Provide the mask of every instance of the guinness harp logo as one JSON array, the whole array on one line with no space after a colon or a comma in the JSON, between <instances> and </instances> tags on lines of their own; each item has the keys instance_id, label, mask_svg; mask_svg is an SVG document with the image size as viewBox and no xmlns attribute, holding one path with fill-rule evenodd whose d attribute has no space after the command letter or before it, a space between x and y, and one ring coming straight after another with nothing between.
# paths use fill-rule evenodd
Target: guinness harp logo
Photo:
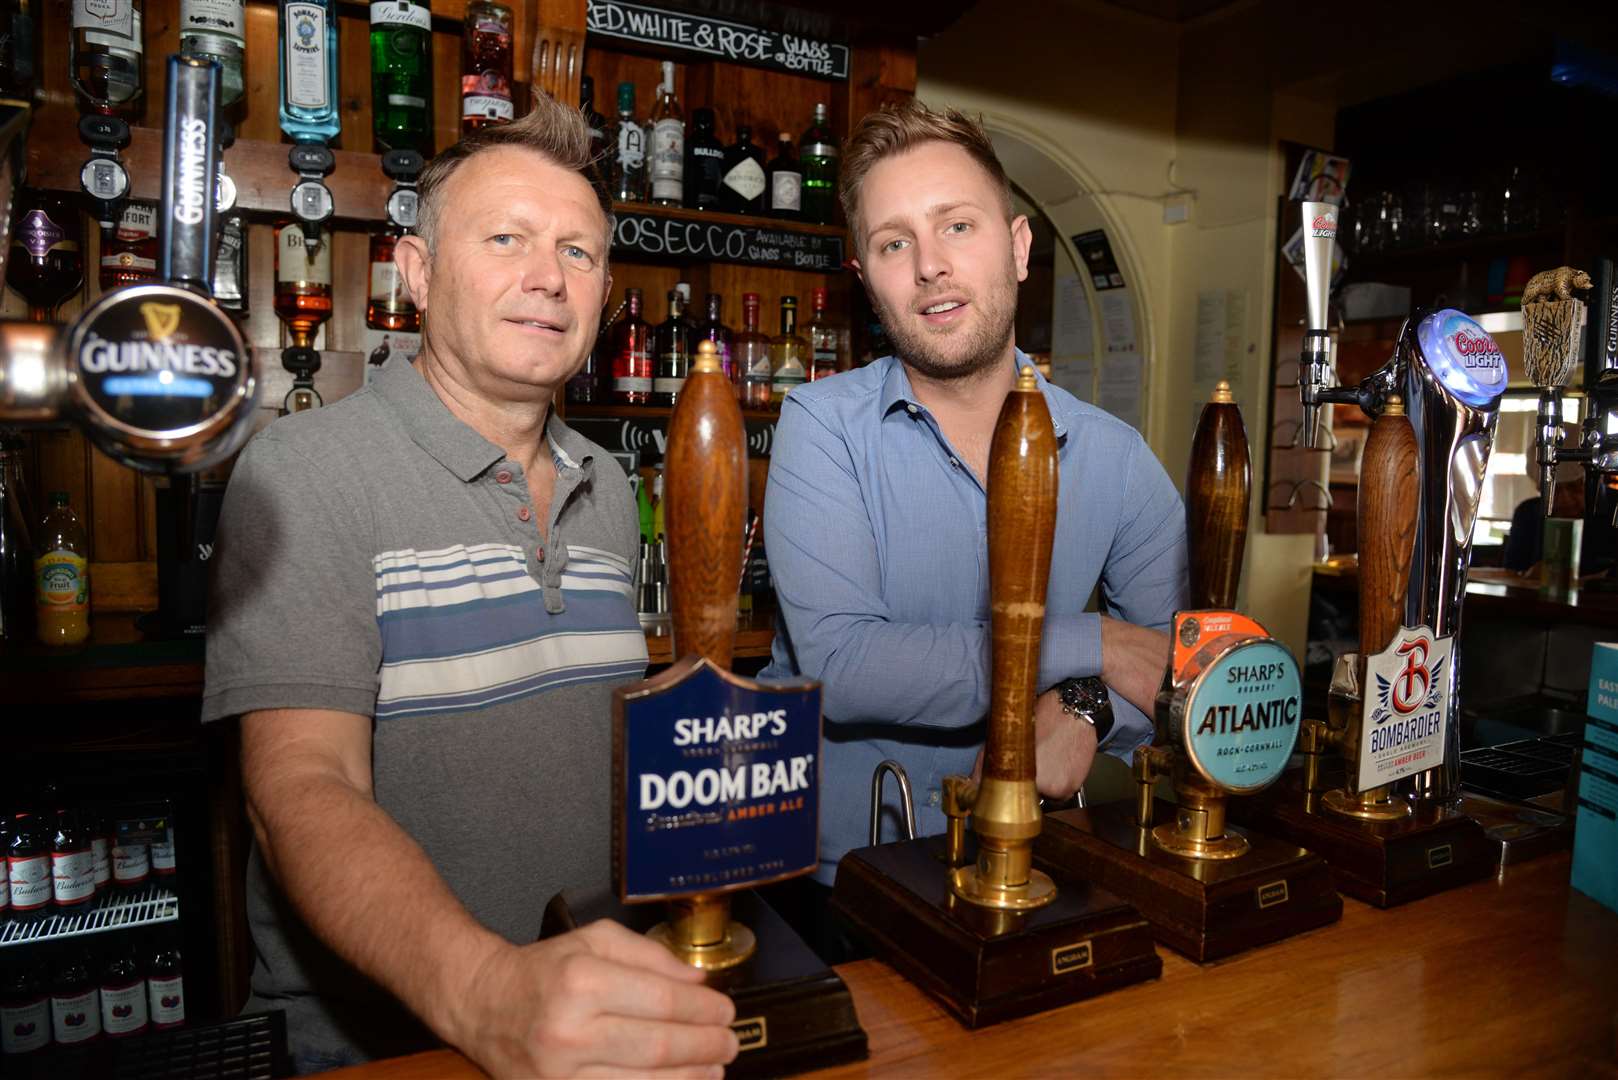
<instances>
[{"instance_id":1,"label":"guinness harp logo","mask_svg":"<svg viewBox=\"0 0 1618 1080\"><path fill-rule=\"evenodd\" d=\"M1426 859L1429 870L1434 870L1448 866L1453 862L1453 850L1451 844L1443 844L1427 850Z\"/></svg>"},{"instance_id":2,"label":"guinness harp logo","mask_svg":"<svg viewBox=\"0 0 1618 1080\"><path fill-rule=\"evenodd\" d=\"M163 342L171 336L179 326L181 315L181 306L177 304L149 303L140 304L140 312L145 322L150 340L157 343Z\"/></svg>"},{"instance_id":3,"label":"guinness harp logo","mask_svg":"<svg viewBox=\"0 0 1618 1080\"><path fill-rule=\"evenodd\" d=\"M765 1016L758 1016L733 1022L731 1026L738 1038L739 1050L743 1052L764 1048L768 1044L767 1023Z\"/></svg>"},{"instance_id":4,"label":"guinness harp logo","mask_svg":"<svg viewBox=\"0 0 1618 1080\"><path fill-rule=\"evenodd\" d=\"M1051 967L1054 975L1060 975L1092 966L1093 957L1091 940L1086 940L1078 943L1053 949L1051 955Z\"/></svg>"},{"instance_id":5,"label":"guinness harp logo","mask_svg":"<svg viewBox=\"0 0 1618 1080\"><path fill-rule=\"evenodd\" d=\"M1284 879L1259 887L1256 892L1258 906L1261 910L1287 901L1289 897L1288 884Z\"/></svg>"}]
</instances>

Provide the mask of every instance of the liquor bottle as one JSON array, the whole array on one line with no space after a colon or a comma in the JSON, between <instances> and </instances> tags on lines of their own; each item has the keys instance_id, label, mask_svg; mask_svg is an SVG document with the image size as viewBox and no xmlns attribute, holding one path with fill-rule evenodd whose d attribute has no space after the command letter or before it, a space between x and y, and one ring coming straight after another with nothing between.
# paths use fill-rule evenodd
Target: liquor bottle
<instances>
[{"instance_id":1,"label":"liquor bottle","mask_svg":"<svg viewBox=\"0 0 1618 1080\"><path fill-rule=\"evenodd\" d=\"M281 129L297 142L329 142L340 133L337 20L332 0L279 0L280 102L279 116Z\"/></svg>"},{"instance_id":2,"label":"liquor bottle","mask_svg":"<svg viewBox=\"0 0 1618 1080\"><path fill-rule=\"evenodd\" d=\"M184 55L217 61L220 66L220 105L227 108L241 98L244 88L245 9L244 0L180 0L180 52Z\"/></svg>"},{"instance_id":3,"label":"liquor bottle","mask_svg":"<svg viewBox=\"0 0 1618 1080\"><path fill-rule=\"evenodd\" d=\"M646 132L634 117L634 84L622 81L617 88L618 115L613 127L612 143L613 149L609 183L612 198L617 201L638 202L646 199L647 164L646 155Z\"/></svg>"},{"instance_id":4,"label":"liquor bottle","mask_svg":"<svg viewBox=\"0 0 1618 1080\"><path fill-rule=\"evenodd\" d=\"M237 208L221 216L220 231L214 267L212 293L216 303L240 319L248 315L248 231L244 214Z\"/></svg>"},{"instance_id":5,"label":"liquor bottle","mask_svg":"<svg viewBox=\"0 0 1618 1080\"><path fill-rule=\"evenodd\" d=\"M580 110L586 121L591 140L591 155L593 161L604 164L606 160L607 144L607 122L605 117L594 108L594 78L584 74L581 78L580 99Z\"/></svg>"},{"instance_id":6,"label":"liquor bottle","mask_svg":"<svg viewBox=\"0 0 1618 1080\"><path fill-rule=\"evenodd\" d=\"M771 398L772 368L769 338L760 331L760 294L753 292L743 294L743 327L734 340L735 364L741 374L742 406L756 408L767 406Z\"/></svg>"},{"instance_id":7,"label":"liquor bottle","mask_svg":"<svg viewBox=\"0 0 1618 1080\"><path fill-rule=\"evenodd\" d=\"M582 366L569 379L565 386L565 399L568 404L597 404L605 401L606 393L603 383L603 358L606 354L608 346L605 334L598 334Z\"/></svg>"},{"instance_id":8,"label":"liquor bottle","mask_svg":"<svg viewBox=\"0 0 1618 1080\"><path fill-rule=\"evenodd\" d=\"M362 351L366 356L365 380L367 385L377 370L392 356L399 355L412 362L420 349L420 314L413 304L394 259L397 241L406 231L395 226L387 226L371 234L369 243L370 257L369 294L365 317L366 330L362 340Z\"/></svg>"},{"instance_id":9,"label":"liquor bottle","mask_svg":"<svg viewBox=\"0 0 1618 1080\"><path fill-rule=\"evenodd\" d=\"M728 212L746 214L762 214L765 207L766 177L763 152L752 143L752 130L750 126L742 125L737 128L737 142L725 150L719 208Z\"/></svg>"},{"instance_id":10,"label":"liquor bottle","mask_svg":"<svg viewBox=\"0 0 1618 1080\"><path fill-rule=\"evenodd\" d=\"M511 86L513 75L513 16L510 8L487 0L472 0L466 5L462 76L462 130L467 133L488 125L512 121L515 115Z\"/></svg>"},{"instance_id":11,"label":"liquor bottle","mask_svg":"<svg viewBox=\"0 0 1618 1080\"><path fill-rule=\"evenodd\" d=\"M36 631L39 642L52 646L77 646L89 637L89 582L87 568L88 543L84 527L70 506L68 492L57 491L50 494L51 508L42 521L36 535L35 575L36 589Z\"/></svg>"},{"instance_id":12,"label":"liquor bottle","mask_svg":"<svg viewBox=\"0 0 1618 1080\"><path fill-rule=\"evenodd\" d=\"M101 971L99 990L102 1026L106 1035L112 1038L122 1038L141 1034L147 1030L149 1023L149 999L146 979L133 942L119 939L106 951Z\"/></svg>"},{"instance_id":13,"label":"liquor bottle","mask_svg":"<svg viewBox=\"0 0 1618 1080\"><path fill-rule=\"evenodd\" d=\"M738 371L734 363L732 348L732 330L722 322L722 295L710 292L706 297L706 321L696 329L693 345L693 351L703 339L714 343L723 371L732 384L733 392L739 392L740 380Z\"/></svg>"},{"instance_id":14,"label":"liquor bottle","mask_svg":"<svg viewBox=\"0 0 1618 1080\"><path fill-rule=\"evenodd\" d=\"M54 322L57 307L81 288L84 274L80 217L69 195L24 188L17 199L17 214L11 234L6 270L6 283L28 303L30 320L38 322Z\"/></svg>"},{"instance_id":15,"label":"liquor bottle","mask_svg":"<svg viewBox=\"0 0 1618 1080\"><path fill-rule=\"evenodd\" d=\"M327 235L317 244L309 245L299 222L284 222L275 229L275 274L274 311L286 327L295 347L312 348L318 329L332 314L331 241Z\"/></svg>"},{"instance_id":16,"label":"liquor bottle","mask_svg":"<svg viewBox=\"0 0 1618 1080\"><path fill-rule=\"evenodd\" d=\"M37 961L22 954L22 950L8 949L8 953L21 954L8 959L8 965L0 976L0 1052L9 1057L33 1053L47 1048L51 1041L50 1003L45 978Z\"/></svg>"},{"instance_id":17,"label":"liquor bottle","mask_svg":"<svg viewBox=\"0 0 1618 1080\"><path fill-rule=\"evenodd\" d=\"M835 220L837 206L837 175L839 159L838 143L831 132L828 107L823 103L817 103L814 109L812 126L801 135L799 155L803 179L802 207L804 220L822 224L832 224Z\"/></svg>"},{"instance_id":18,"label":"liquor bottle","mask_svg":"<svg viewBox=\"0 0 1618 1080\"><path fill-rule=\"evenodd\" d=\"M0 6L0 96L31 103L37 88L39 33L34 8L38 7L37 0L8 0Z\"/></svg>"},{"instance_id":19,"label":"liquor bottle","mask_svg":"<svg viewBox=\"0 0 1618 1080\"><path fill-rule=\"evenodd\" d=\"M785 296L781 298L780 335L771 342L771 403L780 403L791 389L804 382L806 378L805 360L808 354L807 343L796 333L797 317L797 297Z\"/></svg>"},{"instance_id":20,"label":"liquor bottle","mask_svg":"<svg viewBox=\"0 0 1618 1080\"><path fill-rule=\"evenodd\" d=\"M686 157L684 173L684 199L686 207L703 210L720 210L720 193L724 168L724 148L714 135L714 112L708 108L696 108L692 115L692 129L686 140Z\"/></svg>"},{"instance_id":21,"label":"liquor bottle","mask_svg":"<svg viewBox=\"0 0 1618 1080\"><path fill-rule=\"evenodd\" d=\"M622 318L612 327L612 400L619 404L647 404L651 399L653 368L650 325L643 319L643 295L640 289L626 289L627 308Z\"/></svg>"},{"instance_id":22,"label":"liquor bottle","mask_svg":"<svg viewBox=\"0 0 1618 1080\"><path fill-rule=\"evenodd\" d=\"M839 369L840 335L838 328L827 315L828 291L825 287L815 287L812 291L812 316L808 327L811 350L812 362L809 372L809 380L814 381L836 373Z\"/></svg>"},{"instance_id":23,"label":"liquor bottle","mask_svg":"<svg viewBox=\"0 0 1618 1080\"><path fill-rule=\"evenodd\" d=\"M101 1035L101 1020L98 983L92 977L87 956L82 947L70 943L57 959L50 999L54 1041L59 1045L77 1044L95 1039Z\"/></svg>"},{"instance_id":24,"label":"liquor bottle","mask_svg":"<svg viewBox=\"0 0 1618 1080\"><path fill-rule=\"evenodd\" d=\"M71 0L70 68L76 93L89 110L110 115L133 112L142 93L143 46L142 25L142 0Z\"/></svg>"},{"instance_id":25,"label":"liquor bottle","mask_svg":"<svg viewBox=\"0 0 1618 1080\"><path fill-rule=\"evenodd\" d=\"M427 5L413 0L374 0L370 5L370 35L373 101L373 130L376 141L387 149L413 149L427 156L432 150L431 14Z\"/></svg>"},{"instance_id":26,"label":"liquor bottle","mask_svg":"<svg viewBox=\"0 0 1618 1080\"><path fill-rule=\"evenodd\" d=\"M669 315L667 319L657 327L655 335L656 368L653 386L652 404L672 406L676 403L689 371L692 352L692 326L685 316L685 301L678 290L668 292Z\"/></svg>"},{"instance_id":27,"label":"liquor bottle","mask_svg":"<svg viewBox=\"0 0 1618 1080\"><path fill-rule=\"evenodd\" d=\"M684 194L685 127L683 110L675 92L674 63L665 61L662 65L662 80L650 116L650 201L659 206L681 206Z\"/></svg>"},{"instance_id":28,"label":"liquor bottle","mask_svg":"<svg viewBox=\"0 0 1618 1080\"><path fill-rule=\"evenodd\" d=\"M11 834L7 852L7 872L12 919L20 921L34 921L47 913L52 897L52 882L49 844L43 835L41 821L36 815L24 812L16 815L11 824Z\"/></svg>"},{"instance_id":29,"label":"liquor bottle","mask_svg":"<svg viewBox=\"0 0 1618 1080\"><path fill-rule=\"evenodd\" d=\"M782 131L778 138L778 153L768 166L767 173L769 196L769 215L777 218L794 219L801 217L802 174L794 153L792 136Z\"/></svg>"},{"instance_id":30,"label":"liquor bottle","mask_svg":"<svg viewBox=\"0 0 1618 1080\"><path fill-rule=\"evenodd\" d=\"M100 254L99 284L102 291L124 286L158 280L157 256L158 252L157 221L157 206L148 203L128 202L114 230L103 230Z\"/></svg>"},{"instance_id":31,"label":"liquor bottle","mask_svg":"<svg viewBox=\"0 0 1618 1080\"><path fill-rule=\"evenodd\" d=\"M145 970L150 1024L155 1031L183 1026L186 1020L182 958L177 931L170 925L159 929L149 947Z\"/></svg>"},{"instance_id":32,"label":"liquor bottle","mask_svg":"<svg viewBox=\"0 0 1618 1080\"><path fill-rule=\"evenodd\" d=\"M69 914L85 909L95 895L94 861L89 832L76 811L63 807L56 810L56 824L52 847L53 904L58 914Z\"/></svg>"}]
</instances>

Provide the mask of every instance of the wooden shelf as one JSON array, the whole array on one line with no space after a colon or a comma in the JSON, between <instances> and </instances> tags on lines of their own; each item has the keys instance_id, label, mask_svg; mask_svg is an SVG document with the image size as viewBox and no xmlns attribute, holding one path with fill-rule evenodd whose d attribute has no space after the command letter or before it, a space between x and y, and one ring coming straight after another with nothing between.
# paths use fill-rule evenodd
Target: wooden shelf
<instances>
[{"instance_id":1,"label":"wooden shelf","mask_svg":"<svg viewBox=\"0 0 1618 1080\"><path fill-rule=\"evenodd\" d=\"M1446 262L1456 262L1559 250L1566 236L1565 229L1557 228L1518 233L1478 237L1351 257L1347 276L1352 280L1367 280L1369 276L1409 269L1423 268Z\"/></svg>"},{"instance_id":2,"label":"wooden shelf","mask_svg":"<svg viewBox=\"0 0 1618 1080\"><path fill-rule=\"evenodd\" d=\"M568 403L562 408L567 418L648 419L666 419L672 416L673 408L668 406L612 404L590 404ZM742 413L745 420L773 422L779 419L780 411L778 405L765 408L743 408Z\"/></svg>"}]
</instances>

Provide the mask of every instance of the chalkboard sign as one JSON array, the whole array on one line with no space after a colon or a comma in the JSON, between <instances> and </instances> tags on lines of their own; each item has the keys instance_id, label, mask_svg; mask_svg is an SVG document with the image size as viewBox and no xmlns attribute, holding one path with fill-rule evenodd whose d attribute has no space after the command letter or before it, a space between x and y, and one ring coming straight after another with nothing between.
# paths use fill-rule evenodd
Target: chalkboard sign
<instances>
[{"instance_id":1,"label":"chalkboard sign","mask_svg":"<svg viewBox=\"0 0 1618 1080\"><path fill-rule=\"evenodd\" d=\"M834 272L842 268L844 250L842 237L747 225L696 221L631 212L619 212L614 239L614 252L736 263L819 272Z\"/></svg>"},{"instance_id":2,"label":"chalkboard sign","mask_svg":"<svg viewBox=\"0 0 1618 1080\"><path fill-rule=\"evenodd\" d=\"M847 80L849 73L849 47L845 45L699 15L617 0L587 0L587 33L746 64L832 80Z\"/></svg>"}]
</instances>

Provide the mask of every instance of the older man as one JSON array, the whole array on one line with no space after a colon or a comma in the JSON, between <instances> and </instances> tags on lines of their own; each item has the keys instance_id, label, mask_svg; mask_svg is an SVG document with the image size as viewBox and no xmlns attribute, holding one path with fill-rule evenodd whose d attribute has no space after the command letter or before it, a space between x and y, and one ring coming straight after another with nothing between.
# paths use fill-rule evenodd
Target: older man
<instances>
[{"instance_id":1,"label":"older man","mask_svg":"<svg viewBox=\"0 0 1618 1080\"><path fill-rule=\"evenodd\" d=\"M312 1071L445 1041L498 1075L713 1075L736 1053L732 1004L658 945L606 922L535 945L543 905L560 888L604 882L607 874L611 687L643 674L647 654L629 588L637 520L626 477L608 455L557 420L551 404L590 351L609 288L610 205L591 172L589 131L578 113L543 97L527 119L477 132L435 159L421 177L421 235L401 239L395 259L426 325L418 363L390 359L370 386L327 408L277 421L245 450L233 476L221 522L208 644L205 721L240 716L245 793L255 841L249 873L249 915L257 953L250 1007L284 1008L299 1071Z\"/></svg>"}]
</instances>

